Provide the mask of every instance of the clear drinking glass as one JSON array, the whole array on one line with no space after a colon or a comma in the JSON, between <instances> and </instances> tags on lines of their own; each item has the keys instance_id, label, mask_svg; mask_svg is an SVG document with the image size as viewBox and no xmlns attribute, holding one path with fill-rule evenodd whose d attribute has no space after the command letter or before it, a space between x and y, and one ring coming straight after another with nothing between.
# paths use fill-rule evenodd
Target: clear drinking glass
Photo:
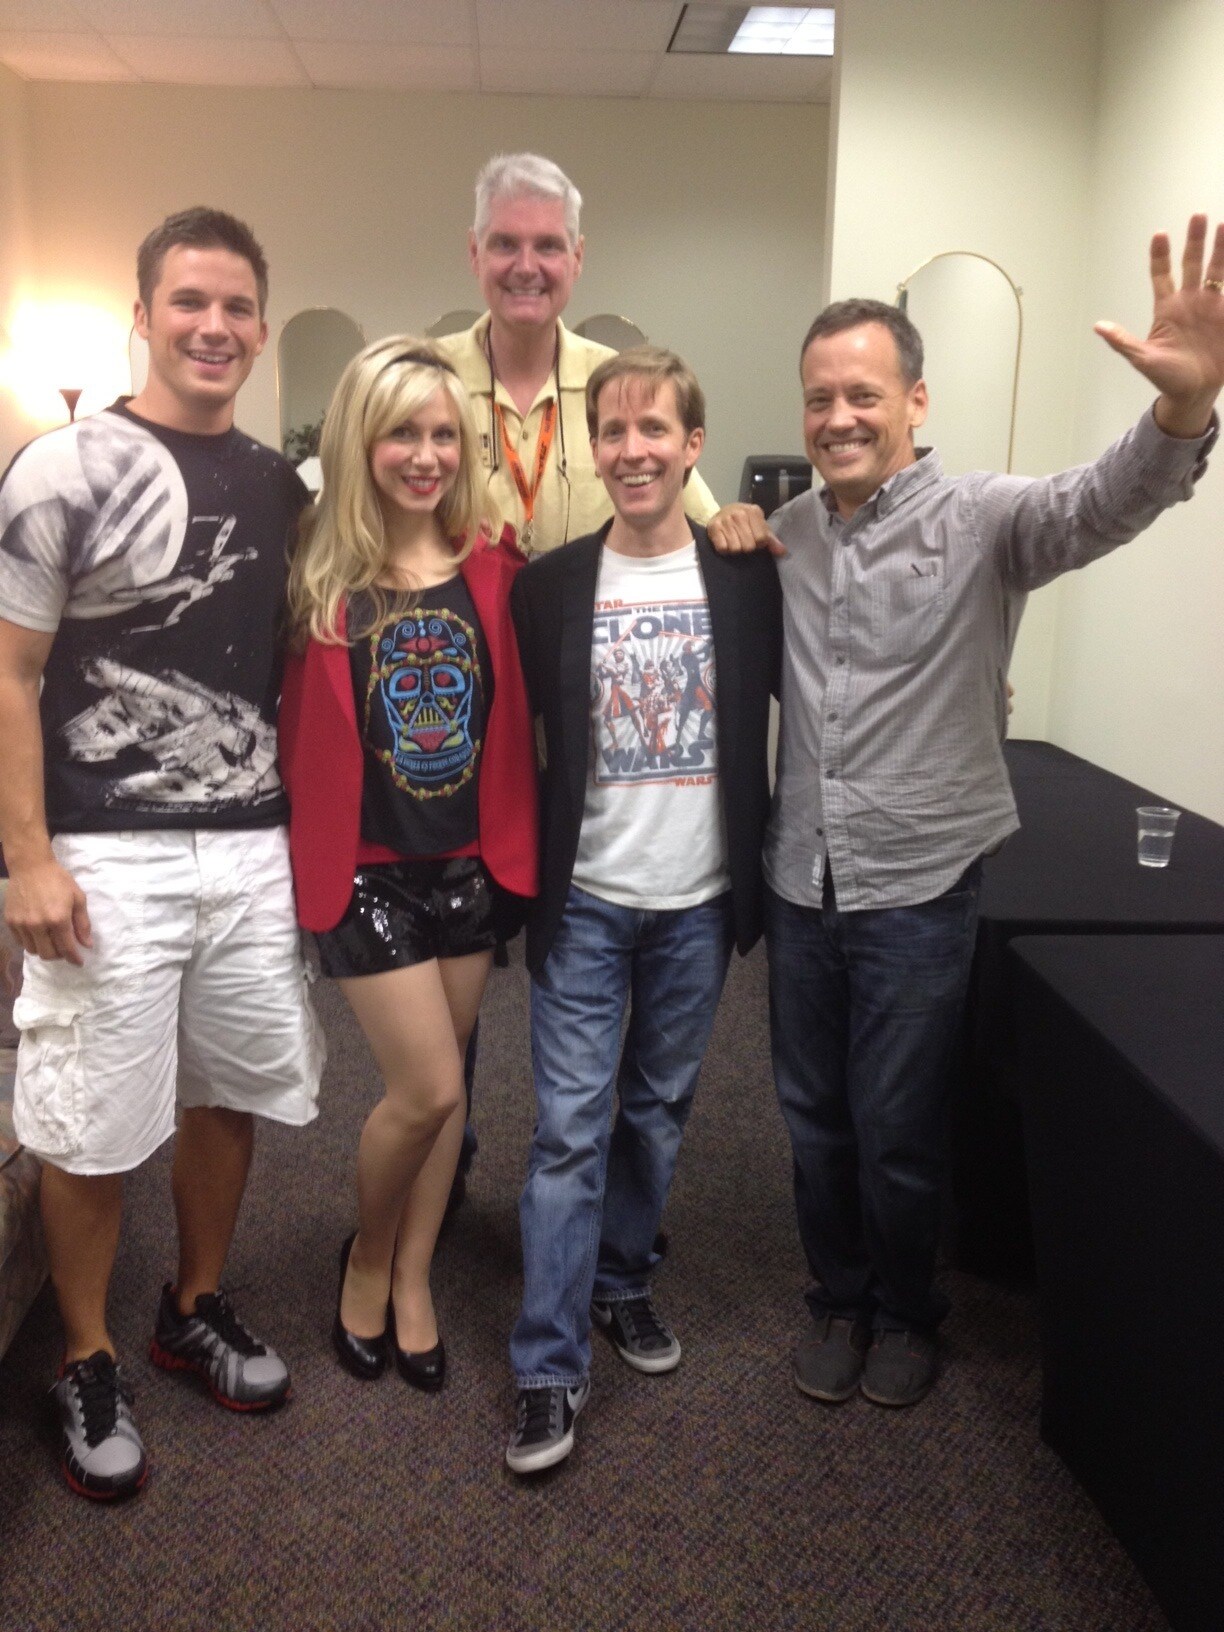
<instances>
[{"instance_id":1,"label":"clear drinking glass","mask_svg":"<svg viewBox=\"0 0 1224 1632\"><path fill-rule=\"evenodd\" d=\"M1163 868L1169 864L1177 821L1181 813L1178 809L1166 806L1141 806L1136 809L1138 828L1138 861L1141 866Z\"/></svg>"}]
</instances>

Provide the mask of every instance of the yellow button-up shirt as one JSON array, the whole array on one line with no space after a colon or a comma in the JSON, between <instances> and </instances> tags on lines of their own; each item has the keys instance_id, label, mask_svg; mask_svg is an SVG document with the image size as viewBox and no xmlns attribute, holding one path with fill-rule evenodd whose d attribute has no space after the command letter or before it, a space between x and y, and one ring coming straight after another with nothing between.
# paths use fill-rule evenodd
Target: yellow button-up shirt
<instances>
[{"instance_id":1,"label":"yellow button-up shirt","mask_svg":"<svg viewBox=\"0 0 1224 1632\"><path fill-rule=\"evenodd\" d=\"M515 440L520 461L529 483L534 473L539 434L546 405L560 395L558 421L535 504L531 553L539 553L597 530L612 514L611 502L593 463L585 411L586 381L601 362L616 354L609 348L575 335L558 320L559 346L556 369L551 372L523 417L500 381L493 378L488 349L489 313L485 313L470 330L436 340L472 398L491 498L500 515L521 536L525 520L524 505L505 456L492 406L494 399L502 410L508 435ZM695 521L706 522L719 507L699 474L694 470L685 488L685 510Z\"/></svg>"}]
</instances>

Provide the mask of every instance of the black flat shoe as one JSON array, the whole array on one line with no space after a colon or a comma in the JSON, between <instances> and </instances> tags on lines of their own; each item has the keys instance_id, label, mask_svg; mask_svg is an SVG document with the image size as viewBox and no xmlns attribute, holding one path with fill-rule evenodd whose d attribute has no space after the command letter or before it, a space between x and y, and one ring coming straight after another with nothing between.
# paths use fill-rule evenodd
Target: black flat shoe
<instances>
[{"instance_id":1,"label":"black flat shoe","mask_svg":"<svg viewBox=\"0 0 1224 1632\"><path fill-rule=\"evenodd\" d=\"M387 1359L387 1331L374 1338L361 1337L349 1331L343 1324L340 1311L349 1258L356 1231L346 1239L341 1249L339 1283L335 1318L332 1330L332 1341L339 1361L350 1374L361 1380L376 1380L384 1371Z\"/></svg>"},{"instance_id":2,"label":"black flat shoe","mask_svg":"<svg viewBox=\"0 0 1224 1632\"><path fill-rule=\"evenodd\" d=\"M404 1351L398 1344L393 1303L388 1305L388 1330L397 1369L402 1378L412 1386L424 1392L436 1392L442 1389L445 1380L446 1362L444 1346L441 1340L430 1350L421 1352Z\"/></svg>"}]
</instances>

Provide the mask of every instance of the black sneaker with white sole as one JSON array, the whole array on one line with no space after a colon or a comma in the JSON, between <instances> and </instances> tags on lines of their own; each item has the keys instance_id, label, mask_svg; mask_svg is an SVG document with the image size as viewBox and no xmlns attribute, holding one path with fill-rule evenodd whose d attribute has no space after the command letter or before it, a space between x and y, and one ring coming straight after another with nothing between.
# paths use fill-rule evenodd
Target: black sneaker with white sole
<instances>
[{"instance_id":1,"label":"black sneaker with white sole","mask_svg":"<svg viewBox=\"0 0 1224 1632\"><path fill-rule=\"evenodd\" d=\"M192 1315L180 1315L173 1289L168 1283L163 1287L149 1359L167 1371L184 1370L200 1375L218 1403L237 1411L257 1411L277 1406L287 1399L291 1390L288 1370L276 1351L254 1338L235 1314L225 1291L198 1295Z\"/></svg>"},{"instance_id":2,"label":"black sneaker with white sole","mask_svg":"<svg viewBox=\"0 0 1224 1632\"><path fill-rule=\"evenodd\" d=\"M507 1465L519 1475L541 1471L564 1460L574 1447L573 1423L589 1398L589 1379L574 1387L562 1384L519 1390L517 1402L516 1424L505 1454Z\"/></svg>"},{"instance_id":3,"label":"black sneaker with white sole","mask_svg":"<svg viewBox=\"0 0 1224 1632\"><path fill-rule=\"evenodd\" d=\"M60 1418L63 1445L62 1470L70 1487L78 1494L97 1500L111 1500L135 1494L142 1486L148 1473L145 1451L130 1409L133 1395L111 1355L101 1349L88 1358L65 1364L50 1393Z\"/></svg>"},{"instance_id":4,"label":"black sneaker with white sole","mask_svg":"<svg viewBox=\"0 0 1224 1632\"><path fill-rule=\"evenodd\" d=\"M624 1361L639 1372L654 1374L670 1371L678 1365L681 1357L680 1343L655 1310L650 1293L645 1293L635 1297L610 1301L593 1301L590 1307L592 1321L605 1332Z\"/></svg>"}]
</instances>

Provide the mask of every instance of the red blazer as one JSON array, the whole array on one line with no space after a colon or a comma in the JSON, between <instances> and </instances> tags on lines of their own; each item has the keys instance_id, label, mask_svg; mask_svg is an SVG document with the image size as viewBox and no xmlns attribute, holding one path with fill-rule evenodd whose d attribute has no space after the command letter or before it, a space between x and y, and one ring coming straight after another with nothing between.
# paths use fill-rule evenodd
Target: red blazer
<instances>
[{"instance_id":1,"label":"red blazer","mask_svg":"<svg viewBox=\"0 0 1224 1632\"><path fill-rule=\"evenodd\" d=\"M304 652L287 659L279 719L279 750L282 776L290 802L290 848L299 922L312 932L330 929L340 921L351 899L359 840L363 761L347 645L309 641ZM478 771L479 848L481 858L497 884L517 896L534 897L538 886L537 787L535 739L509 606L510 583L525 562L504 536L499 543L480 541L460 566L477 612L490 656L495 686ZM339 634L345 634L342 608Z\"/></svg>"}]
</instances>

